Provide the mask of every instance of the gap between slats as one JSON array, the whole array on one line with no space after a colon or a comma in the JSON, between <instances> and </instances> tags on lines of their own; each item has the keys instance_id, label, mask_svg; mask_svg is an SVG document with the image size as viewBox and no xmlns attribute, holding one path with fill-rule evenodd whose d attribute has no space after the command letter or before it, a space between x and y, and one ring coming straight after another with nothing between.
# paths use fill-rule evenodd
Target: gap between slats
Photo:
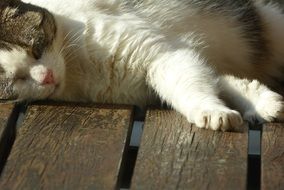
<instances>
[{"instance_id":1,"label":"gap between slats","mask_svg":"<svg viewBox=\"0 0 284 190\"><path fill-rule=\"evenodd\" d=\"M16 137L16 129L19 124L20 126L22 116L24 115L25 110L25 106L21 104L16 104L18 105L15 105L8 119L2 135L2 137L0 137L0 177L5 166L6 162L11 150ZM0 108L1 110L1 106Z\"/></svg>"},{"instance_id":2,"label":"gap between slats","mask_svg":"<svg viewBox=\"0 0 284 190\"><path fill-rule=\"evenodd\" d=\"M15 138L17 122L21 122L21 119L17 119L23 117L25 110L25 105L16 105L9 119L8 120L7 125L3 134L3 138L1 138L0 147L0 172L2 171L11 149ZM260 189L260 175L260 155L256 154L252 154L248 153L248 159L249 157L248 164L248 189ZM130 146L127 159L125 161L125 165L124 170L128 170L128 175L124 175L122 178L121 188L129 188L131 179L131 175L134 168L138 150L139 139L134 146L128 145ZM141 131L143 123L140 118L138 132L134 130L132 132L131 138L140 138L142 131ZM137 126L137 121L133 123L135 129L135 124ZM251 178L252 174L254 175L254 179ZM249 142L252 140L250 135ZM256 173L257 171L257 177L255 177ZM135 134L136 137L132 136ZM260 143L259 146L260 149Z\"/></svg>"},{"instance_id":3,"label":"gap between slats","mask_svg":"<svg viewBox=\"0 0 284 190\"><path fill-rule=\"evenodd\" d=\"M248 166L247 189L249 190L253 189L254 190L258 190L260 189L261 163L260 153L261 149L261 126L256 126L258 127L252 127L252 130L249 130L248 143L249 141L248 154ZM123 180L125 181L122 184L121 189L126 190L130 188L131 176L130 174L129 176L129 170L132 175L133 171L134 166L135 168L135 163L137 156L141 138L144 121L138 120L140 121L134 121L133 127L133 131L131 137L130 149L129 155L130 153L130 158L127 159L127 164L129 168L125 169L128 170L128 174L124 176Z\"/></svg>"},{"instance_id":4,"label":"gap between slats","mask_svg":"<svg viewBox=\"0 0 284 190\"><path fill-rule=\"evenodd\" d=\"M260 154L261 148L261 130L257 130L257 129L261 129L261 126L257 126L259 127L253 127L253 130L250 130L249 133L248 142L249 140L248 156L248 160L247 185L247 189L250 190L259 190L260 188L261 167L261 158Z\"/></svg>"}]
</instances>

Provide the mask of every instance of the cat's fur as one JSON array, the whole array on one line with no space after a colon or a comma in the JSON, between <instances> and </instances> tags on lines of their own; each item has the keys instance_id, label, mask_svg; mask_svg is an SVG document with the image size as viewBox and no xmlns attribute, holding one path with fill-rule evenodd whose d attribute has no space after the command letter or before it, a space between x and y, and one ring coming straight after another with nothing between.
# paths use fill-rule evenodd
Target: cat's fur
<instances>
[{"instance_id":1,"label":"cat's fur","mask_svg":"<svg viewBox=\"0 0 284 190\"><path fill-rule=\"evenodd\" d=\"M229 130L239 127L244 119L253 122L271 121L276 118L282 120L283 112L282 96L268 89L263 83L273 89L280 89L284 83L284 17L278 6L247 0L86 0L82 1L58 0L22 0L27 3L17 0L2 0L0 15L0 64L2 68L2 98L14 98L18 100L51 99L73 101L87 101L107 103L132 104L142 107L159 102L158 97L181 113L191 122L195 123L198 127L216 130ZM46 83L47 73L52 74L51 82ZM34 4L43 8L37 7L26 3Z\"/></svg>"}]
</instances>

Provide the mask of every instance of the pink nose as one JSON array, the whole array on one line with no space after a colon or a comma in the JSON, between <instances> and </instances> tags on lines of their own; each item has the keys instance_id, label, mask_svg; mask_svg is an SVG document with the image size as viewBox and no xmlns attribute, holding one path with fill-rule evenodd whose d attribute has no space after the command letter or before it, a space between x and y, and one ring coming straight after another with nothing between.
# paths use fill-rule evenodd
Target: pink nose
<instances>
[{"instance_id":1,"label":"pink nose","mask_svg":"<svg viewBox=\"0 0 284 190\"><path fill-rule=\"evenodd\" d=\"M54 84L55 82L53 72L51 69L48 69L44 75L44 77L41 84L44 85L50 84Z\"/></svg>"}]
</instances>

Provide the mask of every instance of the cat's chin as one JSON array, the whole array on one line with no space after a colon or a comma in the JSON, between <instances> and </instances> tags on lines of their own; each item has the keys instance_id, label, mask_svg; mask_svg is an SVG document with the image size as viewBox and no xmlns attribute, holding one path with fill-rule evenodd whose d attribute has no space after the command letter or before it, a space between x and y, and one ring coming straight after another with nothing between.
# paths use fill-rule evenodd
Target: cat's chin
<instances>
[{"instance_id":1,"label":"cat's chin","mask_svg":"<svg viewBox=\"0 0 284 190\"><path fill-rule=\"evenodd\" d=\"M62 85L58 84L57 84L55 85L54 86L53 91L51 93L47 98L50 99L56 99L61 93L62 89Z\"/></svg>"}]
</instances>

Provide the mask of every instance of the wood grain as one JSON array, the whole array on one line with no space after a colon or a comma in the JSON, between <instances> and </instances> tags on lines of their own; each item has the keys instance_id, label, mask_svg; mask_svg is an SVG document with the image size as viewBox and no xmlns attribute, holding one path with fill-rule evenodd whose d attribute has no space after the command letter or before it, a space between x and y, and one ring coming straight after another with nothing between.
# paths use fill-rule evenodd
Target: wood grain
<instances>
[{"instance_id":1,"label":"wood grain","mask_svg":"<svg viewBox=\"0 0 284 190\"><path fill-rule=\"evenodd\" d=\"M0 104L0 174L3 168L9 152L10 148L12 145L14 138L14 134L15 126L12 126L16 124L17 117L14 113L13 115L14 107L15 107L14 104Z\"/></svg>"},{"instance_id":2,"label":"wood grain","mask_svg":"<svg viewBox=\"0 0 284 190\"><path fill-rule=\"evenodd\" d=\"M12 114L14 107L14 105L12 104L0 104L0 138L4 137L3 136L4 130L8 123L8 120Z\"/></svg>"},{"instance_id":3,"label":"wood grain","mask_svg":"<svg viewBox=\"0 0 284 190\"><path fill-rule=\"evenodd\" d=\"M129 141L132 116L132 107L126 107L122 108L114 107L89 107L79 106L33 105L28 108L26 117L19 131L14 145L0 181L0 189L60 189L97 189L101 190L106 189L116 189L120 175L120 169L125 151L125 146Z\"/></svg>"},{"instance_id":4,"label":"wood grain","mask_svg":"<svg viewBox=\"0 0 284 190\"><path fill-rule=\"evenodd\" d=\"M262 140L261 161L261 186L263 190L284 190L284 124L266 124L263 128Z\"/></svg>"},{"instance_id":5,"label":"wood grain","mask_svg":"<svg viewBox=\"0 0 284 190\"><path fill-rule=\"evenodd\" d=\"M163 190L190 189L238 189L236 190L246 189L248 136L247 131L243 133L215 132L209 130L199 129L191 125L179 114L173 111L150 110L147 114L140 150L139 151L131 187L131 189Z\"/></svg>"}]
</instances>

